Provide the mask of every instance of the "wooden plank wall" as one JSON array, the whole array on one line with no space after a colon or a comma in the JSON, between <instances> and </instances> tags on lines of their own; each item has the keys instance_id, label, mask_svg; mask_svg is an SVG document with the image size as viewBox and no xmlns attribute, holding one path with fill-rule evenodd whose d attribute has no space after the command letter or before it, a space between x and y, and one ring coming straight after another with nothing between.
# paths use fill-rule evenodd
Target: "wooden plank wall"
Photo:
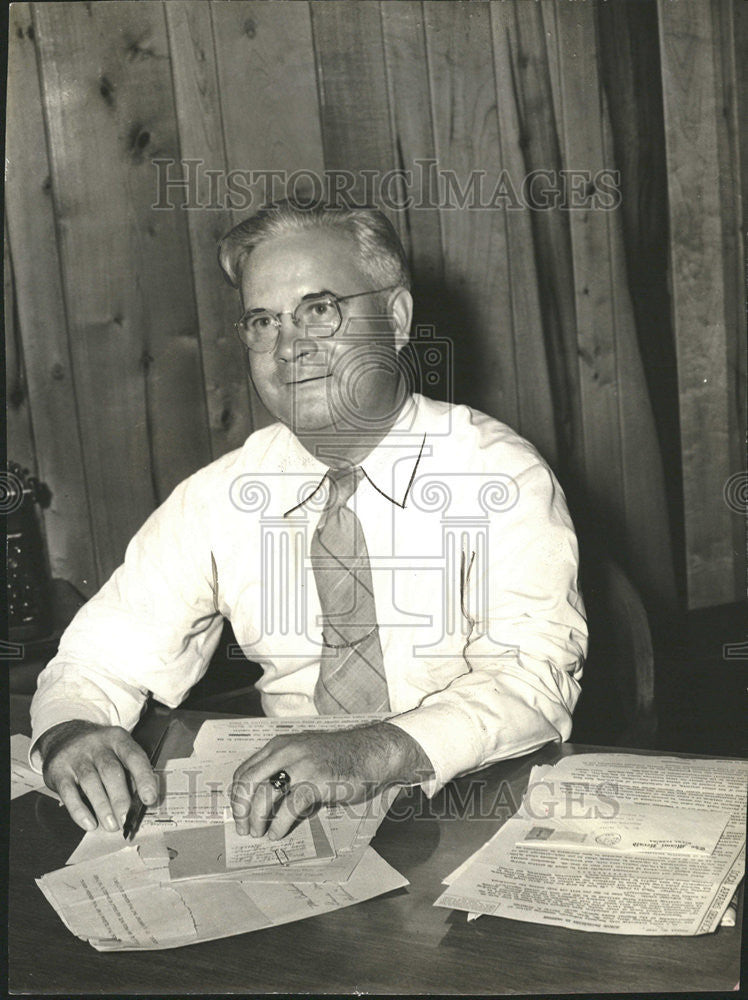
<instances>
[{"instance_id":1,"label":"wooden plank wall","mask_svg":"<svg viewBox=\"0 0 748 1000\"><path fill-rule=\"evenodd\" d=\"M733 5L716 0L686 8L660 0L659 11L670 214L670 248L673 316L678 359L688 588L691 607L722 603L745 591L744 565L737 553L745 553L744 520L745 473L745 397L740 399L741 378L738 369L739 340L743 341L745 317L740 228L740 185ZM743 482L743 504L733 484ZM717 114L704 113L714 107Z\"/></svg>"},{"instance_id":2,"label":"wooden plank wall","mask_svg":"<svg viewBox=\"0 0 748 1000\"><path fill-rule=\"evenodd\" d=\"M235 292L226 283L216 280L215 244L232 225L231 212L219 204L214 209L189 208L187 214L192 275L197 313L197 330L201 347L211 454L215 458L241 445L253 428L252 403L254 399L241 366L236 363L236 346L231 326L236 316ZM227 162L223 138L221 96L209 4L169 3L165 10L170 46L175 106L181 158L203 165L195 174L196 202L209 205L213 202L208 170L226 174ZM181 177L181 169L175 163L173 175L169 173L170 165L165 163L166 176Z\"/></svg>"},{"instance_id":3,"label":"wooden plank wall","mask_svg":"<svg viewBox=\"0 0 748 1000\"><path fill-rule=\"evenodd\" d=\"M249 182L250 171L295 172L298 193L325 176L360 197L369 179L400 170L389 190L403 200L387 208L413 263L417 323L451 343L455 397L508 422L532 441L557 469L580 527L592 528L630 572L651 608L674 608L679 587L692 607L736 599L742 591L739 527L721 495L726 478L741 469L736 447L740 425L739 248L733 215L739 202L733 14L729 3L646 5L660 25L660 45L647 46L644 72L662 73L664 128L637 107L608 92L619 54L611 38L634 37L639 21L620 4L613 20L594 3L348 2L127 0L117 4L15 4L11 12L9 61L6 298L15 303L8 320L9 455L33 468L53 491L45 526L53 571L89 594L116 568L131 534L180 479L234 447L270 419L249 382L232 327L239 303L214 264L216 240L257 205L271 180ZM662 323L660 352L646 349L637 281L631 281L632 209L570 211L557 204L527 208L522 180L533 171L596 170L642 162L626 155L632 135L662 152L667 137L674 334ZM668 434L655 391L660 383L680 402L681 458L661 451ZM676 355L679 371L658 370L652 359ZM500 175L509 179L510 189L486 208ZM683 509L687 531L681 536L667 514ZM683 470L683 491L665 470L675 465Z\"/></svg>"},{"instance_id":4,"label":"wooden plank wall","mask_svg":"<svg viewBox=\"0 0 748 1000\"><path fill-rule=\"evenodd\" d=\"M43 518L52 574L68 579L88 594L101 582L96 540L92 526L89 491L78 413L79 386L73 363L58 241L58 208L55 204L36 51L36 37L29 4L18 4L11 7L7 107L7 130L6 215L14 282L17 351L8 348L7 357L22 360L26 380L19 382L17 396L8 398L10 416L22 408L28 412L29 434L36 448L33 461L13 434L18 421L8 419L8 457L13 459L19 447L23 464L32 464L41 480L49 485L53 499Z\"/></svg>"}]
</instances>

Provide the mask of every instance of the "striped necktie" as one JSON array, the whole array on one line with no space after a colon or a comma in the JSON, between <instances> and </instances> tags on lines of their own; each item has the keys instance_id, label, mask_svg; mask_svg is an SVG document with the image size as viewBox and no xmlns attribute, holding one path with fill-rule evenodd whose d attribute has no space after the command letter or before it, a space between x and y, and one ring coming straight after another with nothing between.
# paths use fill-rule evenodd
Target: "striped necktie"
<instances>
[{"instance_id":1,"label":"striped necktie","mask_svg":"<svg viewBox=\"0 0 748 1000\"><path fill-rule=\"evenodd\" d=\"M377 620L369 557L362 527L358 518L346 505L364 474L360 467L328 471L329 497L311 542L311 560L322 612L323 631L319 678L315 687L314 698L318 712L323 715L370 713L389 710L390 706Z\"/></svg>"}]
</instances>

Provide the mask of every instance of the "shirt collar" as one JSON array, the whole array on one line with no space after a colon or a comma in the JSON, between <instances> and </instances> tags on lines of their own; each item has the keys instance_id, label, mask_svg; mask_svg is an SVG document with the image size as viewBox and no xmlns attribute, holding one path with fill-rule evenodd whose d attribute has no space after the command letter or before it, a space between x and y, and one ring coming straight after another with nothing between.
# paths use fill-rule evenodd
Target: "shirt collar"
<instances>
[{"instance_id":1,"label":"shirt collar","mask_svg":"<svg viewBox=\"0 0 748 1000\"><path fill-rule=\"evenodd\" d=\"M409 397L389 432L366 457L360 464L368 481L376 491L392 504L404 508L425 446L427 431L424 426L419 397L415 394ZM329 467L309 453L294 434L288 430L287 471L309 475L310 481L308 489L302 497L294 496L293 502L282 508L284 517L306 504L321 488Z\"/></svg>"}]
</instances>

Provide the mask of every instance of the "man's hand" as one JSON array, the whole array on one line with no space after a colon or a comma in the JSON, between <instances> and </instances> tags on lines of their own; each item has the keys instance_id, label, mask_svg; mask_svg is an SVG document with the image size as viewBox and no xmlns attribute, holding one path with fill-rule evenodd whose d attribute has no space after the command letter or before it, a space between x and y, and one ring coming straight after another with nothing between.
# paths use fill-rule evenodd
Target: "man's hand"
<instances>
[{"instance_id":1,"label":"man's hand","mask_svg":"<svg viewBox=\"0 0 748 1000\"><path fill-rule=\"evenodd\" d=\"M146 754L124 728L105 726L82 720L75 720L57 725L42 735L38 745L43 761L43 775L46 785L58 794L74 821L85 830L95 830L98 821L108 831L116 831L124 822L131 800L126 777L129 773L143 803L154 804L158 794L157 782ZM82 800L82 790L95 812L95 818Z\"/></svg>"},{"instance_id":2,"label":"man's hand","mask_svg":"<svg viewBox=\"0 0 748 1000\"><path fill-rule=\"evenodd\" d=\"M433 775L430 763L418 744L401 729L388 723L379 724L335 732L310 732L274 737L260 750L237 768L233 780L231 802L237 832L258 837L268 833L269 839L281 839L297 821L322 805L343 802L356 803L371 797L389 785L420 782ZM274 789L268 779L282 770L290 774L290 785L286 793Z\"/></svg>"}]
</instances>

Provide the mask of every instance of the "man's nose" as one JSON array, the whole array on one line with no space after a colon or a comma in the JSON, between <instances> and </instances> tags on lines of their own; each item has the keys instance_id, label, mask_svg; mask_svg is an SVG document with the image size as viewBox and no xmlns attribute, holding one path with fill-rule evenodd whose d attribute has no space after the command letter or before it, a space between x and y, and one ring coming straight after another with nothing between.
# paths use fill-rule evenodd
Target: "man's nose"
<instances>
[{"instance_id":1,"label":"man's nose","mask_svg":"<svg viewBox=\"0 0 748 1000\"><path fill-rule=\"evenodd\" d=\"M316 345L314 340L307 337L303 326L295 326L291 314L285 313L280 315L280 323L275 352L278 357L286 361L295 361L305 356L316 353Z\"/></svg>"}]
</instances>

